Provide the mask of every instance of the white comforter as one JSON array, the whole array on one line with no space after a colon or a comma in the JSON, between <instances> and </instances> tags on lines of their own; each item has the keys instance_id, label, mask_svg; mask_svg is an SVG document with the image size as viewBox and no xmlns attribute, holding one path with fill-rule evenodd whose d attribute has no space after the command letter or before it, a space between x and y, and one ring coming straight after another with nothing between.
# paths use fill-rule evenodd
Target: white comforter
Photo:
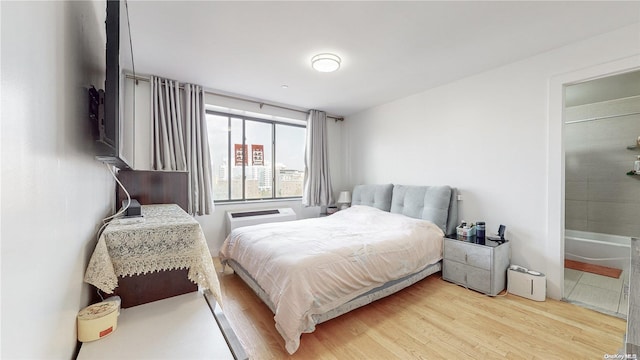
<instances>
[{"instance_id":1,"label":"white comforter","mask_svg":"<svg viewBox=\"0 0 640 360\"><path fill-rule=\"evenodd\" d=\"M383 211L368 206L354 206L327 217L258 225L239 228L233 231L225 241L220 253L223 263L228 259L233 259L245 269L268 295L275 308L276 327L285 340L287 351L291 354L298 350L301 333L314 331L316 327L311 315L324 313L364 293L385 283L419 271L442 259L443 231L433 223Z\"/></svg>"}]
</instances>

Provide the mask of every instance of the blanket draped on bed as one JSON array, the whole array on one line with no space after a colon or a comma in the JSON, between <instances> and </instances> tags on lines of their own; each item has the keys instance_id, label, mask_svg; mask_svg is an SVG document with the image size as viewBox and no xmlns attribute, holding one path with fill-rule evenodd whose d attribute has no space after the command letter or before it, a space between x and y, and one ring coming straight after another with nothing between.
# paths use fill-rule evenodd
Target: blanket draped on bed
<instances>
[{"instance_id":1,"label":"blanket draped on bed","mask_svg":"<svg viewBox=\"0 0 640 360\"><path fill-rule=\"evenodd\" d=\"M415 273L442 259L443 230L431 222L390 213L366 206L354 206L327 217L277 223L271 223L245 227L234 230L225 241L220 253L223 263L232 258L245 269L268 295L275 308L276 328L285 340L287 351L291 354L298 350L301 333L313 332L316 327L311 315L324 313L390 281Z\"/></svg>"}]
</instances>

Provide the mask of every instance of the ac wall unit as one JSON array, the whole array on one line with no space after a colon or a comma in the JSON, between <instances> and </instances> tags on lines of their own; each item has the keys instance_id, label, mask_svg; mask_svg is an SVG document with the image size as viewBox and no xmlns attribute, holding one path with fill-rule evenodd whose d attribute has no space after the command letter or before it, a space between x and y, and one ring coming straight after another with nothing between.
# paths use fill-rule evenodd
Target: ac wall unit
<instances>
[{"instance_id":1,"label":"ac wall unit","mask_svg":"<svg viewBox=\"0 0 640 360\"><path fill-rule=\"evenodd\" d=\"M289 221L297 219L296 213L290 208L279 208L277 209L243 210L244 211L227 211L227 235L233 230L240 227L260 224L265 223Z\"/></svg>"}]
</instances>

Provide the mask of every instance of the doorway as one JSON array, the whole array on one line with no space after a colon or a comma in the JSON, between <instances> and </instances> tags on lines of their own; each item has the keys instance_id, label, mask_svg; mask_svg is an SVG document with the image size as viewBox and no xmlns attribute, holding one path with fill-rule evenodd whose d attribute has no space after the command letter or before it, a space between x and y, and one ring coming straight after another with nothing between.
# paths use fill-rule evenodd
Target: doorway
<instances>
[{"instance_id":1,"label":"doorway","mask_svg":"<svg viewBox=\"0 0 640 360\"><path fill-rule=\"evenodd\" d=\"M554 76L549 79L548 115L547 138L548 142L547 185L547 202L546 245L543 250L546 260L547 284L547 297L560 300L564 297L564 271L565 249L564 233L565 225L565 172L563 135L564 131L564 91L566 86L618 74L640 70L640 56L630 56L625 58Z\"/></svg>"},{"instance_id":2,"label":"doorway","mask_svg":"<svg viewBox=\"0 0 640 360\"><path fill-rule=\"evenodd\" d=\"M564 89L563 143L564 147L564 191L565 212L564 243L565 247L564 300L604 313L626 318L628 306L628 274L631 237L640 235L640 226L637 222L637 215L640 211L640 183L634 174L627 175L633 168L634 162L640 154L640 71L632 71L568 85Z\"/></svg>"}]
</instances>

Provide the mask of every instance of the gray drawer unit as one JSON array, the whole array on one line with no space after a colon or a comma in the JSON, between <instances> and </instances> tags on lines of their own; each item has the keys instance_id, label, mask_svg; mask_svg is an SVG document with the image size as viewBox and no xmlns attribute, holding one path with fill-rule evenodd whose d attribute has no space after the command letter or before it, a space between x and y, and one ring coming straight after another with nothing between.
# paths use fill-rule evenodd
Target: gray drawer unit
<instances>
[{"instance_id":1,"label":"gray drawer unit","mask_svg":"<svg viewBox=\"0 0 640 360\"><path fill-rule=\"evenodd\" d=\"M509 265L510 245L508 241L501 244L488 240L482 242L472 238L459 239L444 237L443 268L442 273L443 279L492 296L496 295L506 288L506 272Z\"/></svg>"},{"instance_id":2,"label":"gray drawer unit","mask_svg":"<svg viewBox=\"0 0 640 360\"><path fill-rule=\"evenodd\" d=\"M491 253L492 251L490 247L482 246L469 246L469 244L458 240L453 241L445 241L444 245L445 259L472 266L478 268L489 270L491 269Z\"/></svg>"},{"instance_id":3,"label":"gray drawer unit","mask_svg":"<svg viewBox=\"0 0 640 360\"><path fill-rule=\"evenodd\" d=\"M485 293L491 293L491 271L477 268L454 261L444 259L443 264L443 278L446 280L463 285L478 291Z\"/></svg>"}]
</instances>

